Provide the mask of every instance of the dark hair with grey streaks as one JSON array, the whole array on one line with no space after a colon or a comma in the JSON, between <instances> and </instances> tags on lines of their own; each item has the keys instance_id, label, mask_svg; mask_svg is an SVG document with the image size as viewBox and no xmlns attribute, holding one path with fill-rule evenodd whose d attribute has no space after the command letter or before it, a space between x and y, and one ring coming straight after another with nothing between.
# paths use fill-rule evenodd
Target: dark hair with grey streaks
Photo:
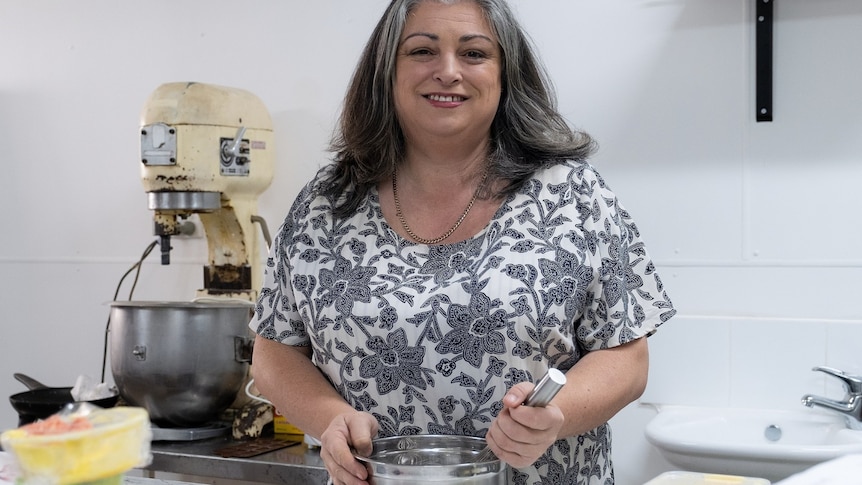
<instances>
[{"instance_id":1,"label":"dark hair with grey streaks","mask_svg":"<svg viewBox=\"0 0 862 485\"><path fill-rule=\"evenodd\" d=\"M584 160L595 150L596 144L588 134L570 127L558 111L553 86L528 37L504 0L393 0L385 11L364 48L345 97L339 125L336 129L330 145L335 164L323 181L323 193L336 202L334 213L338 219L354 213L370 188L391 175L404 154L404 137L397 118L393 94L397 52L408 14L422 1L436 1L449 4L461 1L473 1L482 9L499 43L502 56L502 94L497 113L491 127L491 145L489 151L489 178L507 181L500 193L483 195L504 196L516 192L537 169L567 160Z\"/></svg>"}]
</instances>

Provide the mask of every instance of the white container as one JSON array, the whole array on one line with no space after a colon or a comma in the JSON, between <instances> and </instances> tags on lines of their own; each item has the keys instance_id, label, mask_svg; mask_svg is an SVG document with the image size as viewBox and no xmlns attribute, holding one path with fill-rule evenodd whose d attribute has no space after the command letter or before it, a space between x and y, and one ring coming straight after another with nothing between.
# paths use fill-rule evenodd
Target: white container
<instances>
[{"instance_id":1,"label":"white container","mask_svg":"<svg viewBox=\"0 0 862 485\"><path fill-rule=\"evenodd\" d=\"M731 475L711 474L698 473L694 472L675 471L664 473L646 483L645 485L770 485L770 481L760 478Z\"/></svg>"}]
</instances>

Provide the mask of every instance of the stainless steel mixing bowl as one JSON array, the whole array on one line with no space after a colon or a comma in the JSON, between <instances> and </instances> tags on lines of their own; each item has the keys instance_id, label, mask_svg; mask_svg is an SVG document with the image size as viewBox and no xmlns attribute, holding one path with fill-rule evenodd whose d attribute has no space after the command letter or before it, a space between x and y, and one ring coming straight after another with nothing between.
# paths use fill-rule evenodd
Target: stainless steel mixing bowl
<instances>
[{"instance_id":1,"label":"stainless steel mixing bowl","mask_svg":"<svg viewBox=\"0 0 862 485\"><path fill-rule=\"evenodd\" d=\"M485 439L480 438L451 435L415 435L373 439L373 453L368 457L355 457L365 463L371 475L370 481L371 485L401 485L423 483L438 485L504 485L506 481L507 464L495 458L485 461L476 462L476 458L486 445Z\"/></svg>"},{"instance_id":2,"label":"stainless steel mixing bowl","mask_svg":"<svg viewBox=\"0 0 862 485\"><path fill-rule=\"evenodd\" d=\"M248 326L252 311L252 304L243 302L160 302L133 301L129 302L112 302L110 313L110 336L111 370L121 397L130 404L147 409L153 422L161 426L197 427L214 420L233 403L247 376L253 335Z\"/></svg>"}]
</instances>

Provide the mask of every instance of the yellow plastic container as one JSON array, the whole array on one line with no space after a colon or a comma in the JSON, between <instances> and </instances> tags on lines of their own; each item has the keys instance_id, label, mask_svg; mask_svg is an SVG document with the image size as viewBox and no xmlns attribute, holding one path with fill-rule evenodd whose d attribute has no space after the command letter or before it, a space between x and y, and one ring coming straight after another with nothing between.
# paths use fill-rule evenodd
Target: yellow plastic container
<instances>
[{"instance_id":1,"label":"yellow plastic container","mask_svg":"<svg viewBox=\"0 0 862 485\"><path fill-rule=\"evenodd\" d=\"M293 425L282 415L275 409L273 422L274 424L274 433L280 436L287 436L301 440L303 439L304 433L302 430Z\"/></svg>"},{"instance_id":2,"label":"yellow plastic container","mask_svg":"<svg viewBox=\"0 0 862 485\"><path fill-rule=\"evenodd\" d=\"M32 434L24 427L7 431L0 436L3 448L15 457L25 482L30 481L61 485L82 484L96 482L100 485L111 485L122 482L123 473L133 468L149 464L151 458L150 447L152 435L148 413L143 408L122 406L108 409L98 409L83 415L93 424L90 429L49 434Z\"/></svg>"}]
</instances>

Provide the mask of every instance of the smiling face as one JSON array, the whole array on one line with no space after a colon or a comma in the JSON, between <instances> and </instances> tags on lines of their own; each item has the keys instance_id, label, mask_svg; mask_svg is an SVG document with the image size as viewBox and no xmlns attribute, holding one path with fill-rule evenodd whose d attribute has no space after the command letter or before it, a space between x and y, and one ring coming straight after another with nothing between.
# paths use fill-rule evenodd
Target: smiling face
<instances>
[{"instance_id":1,"label":"smiling face","mask_svg":"<svg viewBox=\"0 0 862 485\"><path fill-rule=\"evenodd\" d=\"M489 138L490 128L501 98L501 55L497 40L479 7L473 1L461 1L446 5L432 0L420 3L409 15L400 42L397 56L394 100L399 121L408 143L420 140L433 143L452 140L455 135L463 142L484 142Z\"/></svg>"}]
</instances>

